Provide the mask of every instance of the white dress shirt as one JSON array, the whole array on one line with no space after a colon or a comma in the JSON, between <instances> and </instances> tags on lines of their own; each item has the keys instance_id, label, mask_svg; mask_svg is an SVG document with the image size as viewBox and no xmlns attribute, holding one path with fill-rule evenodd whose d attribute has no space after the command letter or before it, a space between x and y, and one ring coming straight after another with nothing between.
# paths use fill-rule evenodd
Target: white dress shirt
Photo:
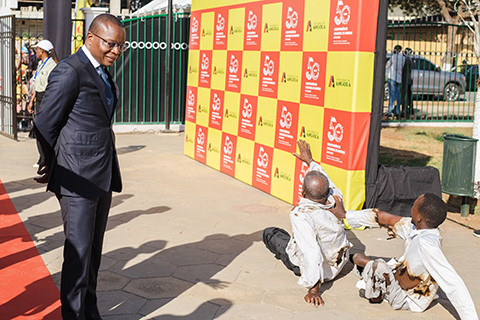
<instances>
[{"instance_id":1,"label":"white dress shirt","mask_svg":"<svg viewBox=\"0 0 480 320\"><path fill-rule=\"evenodd\" d=\"M403 56L401 52L399 53L393 54L390 59L386 64L387 74L388 72L388 78L400 83L402 82L402 69L405 61L405 57Z\"/></svg>"},{"instance_id":2,"label":"white dress shirt","mask_svg":"<svg viewBox=\"0 0 480 320\"><path fill-rule=\"evenodd\" d=\"M98 66L100 66L100 63L95 59L91 53L84 44L81 48L82 49L89 60L92 64L95 69L97 69Z\"/></svg>"},{"instance_id":3,"label":"white dress shirt","mask_svg":"<svg viewBox=\"0 0 480 320\"><path fill-rule=\"evenodd\" d=\"M446 259L441 249L441 236L438 228L432 229L422 229L418 230L412 223L410 218L403 218L394 225L394 231L397 236L406 241L405 252L398 262L399 267L407 267L410 275L418 277L422 280L416 287L406 291L408 297L406 297L410 310L416 312L422 312L427 309L434 298L439 286L440 286L462 319L472 319L478 320L474 303L463 281ZM375 213L370 209L358 211L347 211L347 219L350 225L354 228L364 225L369 226L379 226L375 221Z\"/></svg>"},{"instance_id":4,"label":"white dress shirt","mask_svg":"<svg viewBox=\"0 0 480 320\"><path fill-rule=\"evenodd\" d=\"M291 211L290 216L293 231L293 235L287 246L286 251L292 263L300 267L301 275L297 283L308 288L313 287L320 279L320 283L333 279L341 270L348 260L349 250L353 245L348 241L344 225L343 220L338 218L332 213L328 209L332 208L335 201L331 195L337 195L343 199L343 194L335 185L321 166L317 163L311 161L310 170L316 170L322 173L328 178L330 187L332 191L325 205L303 198L300 201L299 205Z\"/></svg>"}]
</instances>

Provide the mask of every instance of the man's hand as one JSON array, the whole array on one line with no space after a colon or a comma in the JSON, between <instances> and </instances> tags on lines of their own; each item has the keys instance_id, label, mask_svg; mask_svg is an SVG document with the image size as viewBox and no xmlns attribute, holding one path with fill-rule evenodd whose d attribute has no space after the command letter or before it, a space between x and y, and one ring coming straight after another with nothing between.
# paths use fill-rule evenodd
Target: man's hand
<instances>
[{"instance_id":1,"label":"man's hand","mask_svg":"<svg viewBox=\"0 0 480 320\"><path fill-rule=\"evenodd\" d=\"M333 208L329 209L328 210L333 213L336 217L340 219L344 219L346 216L346 212L344 208L343 202L340 196L332 195L335 201L335 205Z\"/></svg>"},{"instance_id":2,"label":"man's hand","mask_svg":"<svg viewBox=\"0 0 480 320\"><path fill-rule=\"evenodd\" d=\"M299 148L299 154L295 153L291 153L295 156L300 160L304 162L308 165L310 165L310 164L313 160L310 148L310 146L306 141L302 140L298 140L297 143L297 144Z\"/></svg>"},{"instance_id":3,"label":"man's hand","mask_svg":"<svg viewBox=\"0 0 480 320\"><path fill-rule=\"evenodd\" d=\"M307 294L304 298L306 302L313 305L314 306L322 306L324 305L324 301L323 300L320 296L319 291L319 282L317 282L317 284L309 290Z\"/></svg>"},{"instance_id":4,"label":"man's hand","mask_svg":"<svg viewBox=\"0 0 480 320\"><path fill-rule=\"evenodd\" d=\"M33 108L33 99L32 99L27 107L27 109L29 113L29 114L33 114L34 113Z\"/></svg>"},{"instance_id":5,"label":"man's hand","mask_svg":"<svg viewBox=\"0 0 480 320\"><path fill-rule=\"evenodd\" d=\"M45 162L43 162L39 164L39 168L37 172L37 174L41 175L41 177L35 177L34 179L36 182L44 184L44 183L48 183L50 171L49 167L45 165Z\"/></svg>"}]
</instances>

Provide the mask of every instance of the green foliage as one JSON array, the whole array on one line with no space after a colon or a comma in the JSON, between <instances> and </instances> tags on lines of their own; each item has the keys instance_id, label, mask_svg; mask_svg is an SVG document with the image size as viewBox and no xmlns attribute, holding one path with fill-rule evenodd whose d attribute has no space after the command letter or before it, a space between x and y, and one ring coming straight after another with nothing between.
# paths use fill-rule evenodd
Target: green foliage
<instances>
[{"instance_id":1,"label":"green foliage","mask_svg":"<svg viewBox=\"0 0 480 320\"><path fill-rule=\"evenodd\" d=\"M389 7L392 11L394 7L395 8L400 8L406 16L407 15L421 17L429 15L440 14L440 10L441 10L440 6L437 1L431 0L389 0ZM448 0L445 1L449 2ZM452 7L453 9L453 2Z\"/></svg>"}]
</instances>

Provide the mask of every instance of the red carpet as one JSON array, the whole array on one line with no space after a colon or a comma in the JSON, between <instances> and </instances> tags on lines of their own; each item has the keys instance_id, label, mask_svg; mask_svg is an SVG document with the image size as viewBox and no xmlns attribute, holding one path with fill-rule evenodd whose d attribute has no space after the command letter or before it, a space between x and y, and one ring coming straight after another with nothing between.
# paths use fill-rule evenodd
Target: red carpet
<instances>
[{"instance_id":1,"label":"red carpet","mask_svg":"<svg viewBox=\"0 0 480 320\"><path fill-rule=\"evenodd\" d=\"M59 292L51 276L18 214L0 179L0 320L29 319L61 320L60 303L60 297Z\"/></svg>"}]
</instances>

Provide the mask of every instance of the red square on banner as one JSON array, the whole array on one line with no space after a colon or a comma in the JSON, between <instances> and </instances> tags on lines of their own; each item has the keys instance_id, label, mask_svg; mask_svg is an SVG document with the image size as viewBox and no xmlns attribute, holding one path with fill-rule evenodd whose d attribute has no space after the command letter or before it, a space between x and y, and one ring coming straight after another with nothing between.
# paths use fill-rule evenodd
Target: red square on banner
<instances>
[{"instance_id":1,"label":"red square on banner","mask_svg":"<svg viewBox=\"0 0 480 320\"><path fill-rule=\"evenodd\" d=\"M195 145L195 153L194 158L198 161L203 163L206 164L207 139L208 129L208 128L198 125L196 126Z\"/></svg>"},{"instance_id":2,"label":"red square on banner","mask_svg":"<svg viewBox=\"0 0 480 320\"><path fill-rule=\"evenodd\" d=\"M241 86L242 69L242 65L243 51L227 51L227 70L226 86L225 90L230 91L236 92L240 92Z\"/></svg>"},{"instance_id":3,"label":"red square on banner","mask_svg":"<svg viewBox=\"0 0 480 320\"><path fill-rule=\"evenodd\" d=\"M260 3L255 3L251 4L245 4L245 12L244 43L244 50L251 50L260 51L261 47L262 15L262 11L263 5Z\"/></svg>"},{"instance_id":4,"label":"red square on banner","mask_svg":"<svg viewBox=\"0 0 480 320\"><path fill-rule=\"evenodd\" d=\"M211 90L210 99L209 125L209 127L222 131L223 115L224 95L224 91L216 90Z\"/></svg>"},{"instance_id":5,"label":"red square on banner","mask_svg":"<svg viewBox=\"0 0 480 320\"><path fill-rule=\"evenodd\" d=\"M199 49L201 31L200 30L201 14L198 12L193 12L191 13L190 26L190 38L189 49L194 50Z\"/></svg>"},{"instance_id":6,"label":"red square on banner","mask_svg":"<svg viewBox=\"0 0 480 320\"><path fill-rule=\"evenodd\" d=\"M355 51L374 52L375 48L377 21L379 4L378 0L363 1L351 0L330 0L329 44L329 51Z\"/></svg>"},{"instance_id":7,"label":"red square on banner","mask_svg":"<svg viewBox=\"0 0 480 320\"><path fill-rule=\"evenodd\" d=\"M186 111L186 120L195 123L196 121L196 116L197 96L197 87L187 86Z\"/></svg>"},{"instance_id":8,"label":"red square on banner","mask_svg":"<svg viewBox=\"0 0 480 320\"><path fill-rule=\"evenodd\" d=\"M261 52L260 78L259 89L259 95L276 99L278 90L278 80L279 60L280 52Z\"/></svg>"},{"instance_id":9,"label":"red square on banner","mask_svg":"<svg viewBox=\"0 0 480 320\"><path fill-rule=\"evenodd\" d=\"M224 132L222 134L221 161L220 164L220 171L225 173L235 178L235 158L236 154L237 136L228 134Z\"/></svg>"},{"instance_id":10,"label":"red square on banner","mask_svg":"<svg viewBox=\"0 0 480 320\"><path fill-rule=\"evenodd\" d=\"M370 123L370 114L365 112L356 112L356 113L324 108L324 118L322 146L322 163L328 164L340 168L348 170L365 170Z\"/></svg>"},{"instance_id":11,"label":"red square on banner","mask_svg":"<svg viewBox=\"0 0 480 320\"><path fill-rule=\"evenodd\" d=\"M210 88L211 82L211 77L212 55L212 51L200 51L199 60L200 65L199 70L199 75L198 86L201 87Z\"/></svg>"},{"instance_id":12,"label":"red square on banner","mask_svg":"<svg viewBox=\"0 0 480 320\"><path fill-rule=\"evenodd\" d=\"M304 7L304 1L287 0L283 2L282 25L282 34L281 51L302 51L303 45Z\"/></svg>"},{"instance_id":13,"label":"red square on banner","mask_svg":"<svg viewBox=\"0 0 480 320\"><path fill-rule=\"evenodd\" d=\"M253 169L252 186L253 186L265 192L270 193L271 185L272 159L273 161L273 148L263 145L255 143L254 155L253 164Z\"/></svg>"},{"instance_id":14,"label":"red square on banner","mask_svg":"<svg viewBox=\"0 0 480 320\"><path fill-rule=\"evenodd\" d=\"M298 205L299 202L302 197L302 191L303 181L305 176L309 171L309 166L304 162L296 158L295 168L294 185L294 193L293 201L294 205Z\"/></svg>"},{"instance_id":15,"label":"red square on banner","mask_svg":"<svg viewBox=\"0 0 480 320\"><path fill-rule=\"evenodd\" d=\"M226 50L227 48L228 21L228 10L229 9L225 8L215 10L215 18L214 37L213 50Z\"/></svg>"},{"instance_id":16,"label":"red square on banner","mask_svg":"<svg viewBox=\"0 0 480 320\"><path fill-rule=\"evenodd\" d=\"M327 52L303 52L303 58L301 91L300 102L306 104L318 106L324 106L325 88Z\"/></svg>"},{"instance_id":17,"label":"red square on banner","mask_svg":"<svg viewBox=\"0 0 480 320\"><path fill-rule=\"evenodd\" d=\"M255 136L257 105L257 96L241 95L240 104L239 119L239 123L238 136L255 141Z\"/></svg>"},{"instance_id":18,"label":"red square on banner","mask_svg":"<svg viewBox=\"0 0 480 320\"><path fill-rule=\"evenodd\" d=\"M299 108L299 104L291 102L283 101L279 100L277 103L276 130L275 131L275 148L288 152L292 153L296 151L297 132L298 124Z\"/></svg>"}]
</instances>

